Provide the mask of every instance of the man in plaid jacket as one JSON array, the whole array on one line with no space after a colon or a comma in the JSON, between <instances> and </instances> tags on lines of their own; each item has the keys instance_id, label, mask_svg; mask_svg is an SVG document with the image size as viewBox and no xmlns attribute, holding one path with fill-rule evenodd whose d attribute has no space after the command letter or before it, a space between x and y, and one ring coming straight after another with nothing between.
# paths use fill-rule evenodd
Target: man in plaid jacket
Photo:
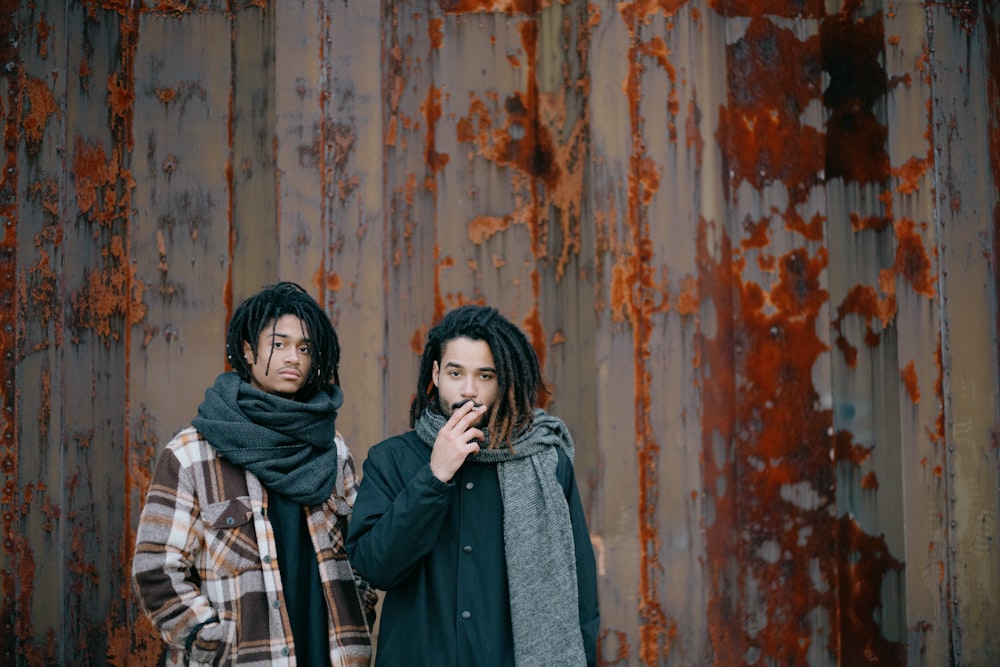
<instances>
[{"instance_id":1,"label":"man in plaid jacket","mask_svg":"<svg viewBox=\"0 0 1000 667\"><path fill-rule=\"evenodd\" d=\"M353 572L343 545L357 487L354 461L334 422L343 400L337 370L339 347L334 329L318 304L298 284L278 283L249 298L234 312L227 336L227 352L234 371L222 373L208 390L191 426L176 434L159 458L139 521L132 575L137 598L167 644L167 664L258 665L369 665L371 655L370 636L377 596L372 588Z\"/></svg>"}]
</instances>

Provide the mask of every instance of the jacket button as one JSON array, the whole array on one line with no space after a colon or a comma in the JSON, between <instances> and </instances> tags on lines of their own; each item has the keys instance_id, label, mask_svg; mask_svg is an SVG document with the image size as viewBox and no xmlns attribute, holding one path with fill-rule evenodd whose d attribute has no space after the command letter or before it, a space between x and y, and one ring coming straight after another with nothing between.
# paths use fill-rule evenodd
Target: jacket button
<instances>
[{"instance_id":1,"label":"jacket button","mask_svg":"<svg viewBox=\"0 0 1000 667\"><path fill-rule=\"evenodd\" d=\"M470 619L472 614L468 611L463 611L462 614L462 618L466 620Z\"/></svg>"},{"instance_id":2,"label":"jacket button","mask_svg":"<svg viewBox=\"0 0 1000 667\"><path fill-rule=\"evenodd\" d=\"M272 603L273 608L275 609L279 609L280 607L280 602L276 600Z\"/></svg>"},{"instance_id":3,"label":"jacket button","mask_svg":"<svg viewBox=\"0 0 1000 667\"><path fill-rule=\"evenodd\" d=\"M283 647L281 650L281 655L286 656L290 655L290 649L287 647Z\"/></svg>"},{"instance_id":4,"label":"jacket button","mask_svg":"<svg viewBox=\"0 0 1000 667\"><path fill-rule=\"evenodd\" d=\"M235 521L233 517L227 517L226 520L226 524L230 526L234 525Z\"/></svg>"},{"instance_id":5,"label":"jacket button","mask_svg":"<svg viewBox=\"0 0 1000 667\"><path fill-rule=\"evenodd\" d=\"M464 548L464 552L467 554L471 554L473 550L472 546L468 545L467 544Z\"/></svg>"},{"instance_id":6,"label":"jacket button","mask_svg":"<svg viewBox=\"0 0 1000 667\"><path fill-rule=\"evenodd\" d=\"M468 490L472 490L474 487L474 483L470 481L466 483L465 488Z\"/></svg>"},{"instance_id":7,"label":"jacket button","mask_svg":"<svg viewBox=\"0 0 1000 667\"><path fill-rule=\"evenodd\" d=\"M269 555L265 555L264 557L263 555L262 561L266 564L270 564L271 561L271 557Z\"/></svg>"}]
</instances>

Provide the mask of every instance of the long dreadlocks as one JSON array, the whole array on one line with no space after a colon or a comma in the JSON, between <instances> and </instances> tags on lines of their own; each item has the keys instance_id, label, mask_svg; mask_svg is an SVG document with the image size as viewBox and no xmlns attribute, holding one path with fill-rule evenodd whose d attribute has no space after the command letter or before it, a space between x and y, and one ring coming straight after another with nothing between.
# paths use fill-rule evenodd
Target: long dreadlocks
<instances>
[{"instance_id":1,"label":"long dreadlocks","mask_svg":"<svg viewBox=\"0 0 1000 667\"><path fill-rule=\"evenodd\" d=\"M491 306L465 305L454 309L429 331L421 360L416 395L411 404L410 423L412 428L425 409L429 408L443 413L438 401L438 391L432 379L434 362L440 363L445 346L451 339L464 338L486 342L491 350L497 373L497 398L486 429L489 434L489 447L512 446L513 440L532 426L533 410L537 406L540 393L546 392L537 355L522 331Z\"/></svg>"},{"instance_id":2,"label":"long dreadlocks","mask_svg":"<svg viewBox=\"0 0 1000 667\"><path fill-rule=\"evenodd\" d=\"M296 397L301 400L309 400L325 385L332 382L339 385L338 369L340 353L339 341L330 320L315 300L298 284L286 281L266 287L240 304L234 312L228 328L226 343L227 356L233 368L244 381L251 382L252 374L250 365L243 355L244 343L249 343L256 357L258 340L261 333L267 325L274 328L279 318L287 314L297 316L302 322L310 340L311 367L305 384Z\"/></svg>"}]
</instances>

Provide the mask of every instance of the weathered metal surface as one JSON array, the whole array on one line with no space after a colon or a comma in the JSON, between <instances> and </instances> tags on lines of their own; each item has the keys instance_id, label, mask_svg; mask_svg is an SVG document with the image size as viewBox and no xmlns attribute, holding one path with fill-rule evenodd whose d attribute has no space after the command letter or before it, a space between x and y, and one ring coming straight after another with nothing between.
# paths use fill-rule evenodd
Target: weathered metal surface
<instances>
[{"instance_id":1,"label":"weathered metal surface","mask_svg":"<svg viewBox=\"0 0 1000 667\"><path fill-rule=\"evenodd\" d=\"M1000 222L1000 31L992 2L566 1L129 3L32 1L0 4L0 67L5 159L0 179L0 518L0 663L155 665L160 642L129 596L127 572L135 522L157 453L187 423L212 378L225 367L223 332L233 305L268 281L290 278L310 287L336 323L344 352L340 375L347 399L339 424L360 463L370 445L405 426L417 360L427 329L446 309L467 301L489 301L524 326L542 359L553 392L548 407L568 420L577 441L577 469L600 566L603 665L992 665L999 659L1000 565L995 537L1000 513L997 262Z\"/></svg>"}]
</instances>

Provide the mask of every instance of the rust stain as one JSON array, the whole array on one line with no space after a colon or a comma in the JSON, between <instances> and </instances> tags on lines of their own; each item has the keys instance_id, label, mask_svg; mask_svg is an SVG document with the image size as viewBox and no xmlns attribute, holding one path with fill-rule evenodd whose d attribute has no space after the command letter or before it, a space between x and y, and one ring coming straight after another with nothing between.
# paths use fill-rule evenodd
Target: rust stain
<instances>
[{"instance_id":1,"label":"rust stain","mask_svg":"<svg viewBox=\"0 0 1000 667\"><path fill-rule=\"evenodd\" d=\"M433 18L428 21L428 34L432 50L440 50L443 44L444 38L443 25L444 27L444 20L439 18Z\"/></svg>"},{"instance_id":2,"label":"rust stain","mask_svg":"<svg viewBox=\"0 0 1000 667\"><path fill-rule=\"evenodd\" d=\"M6 324L0 327L0 450L0 473L3 485L0 489L0 545L6 566L0 570L0 621L5 629L0 634L0 655L15 656L25 638L31 637L31 615L18 610L30 610L34 581L33 555L20 530L22 506L19 497L19 454L17 446L18 421L15 409L17 399L15 366L18 352L16 327L12 326L17 308L17 296L18 239L17 234L19 173L18 166L18 150L25 94L20 55L14 40L0 40L0 61L10 67L0 107L3 118L3 164L0 170L0 303ZM18 35L19 0L0 0L0 35Z\"/></svg>"},{"instance_id":3,"label":"rust stain","mask_svg":"<svg viewBox=\"0 0 1000 667\"><path fill-rule=\"evenodd\" d=\"M686 145L689 149L693 149L695 157L695 168L700 171L702 163L705 142L702 133L700 125L702 116L701 110L697 103L697 93L694 91L688 105L685 127Z\"/></svg>"},{"instance_id":4,"label":"rust stain","mask_svg":"<svg viewBox=\"0 0 1000 667\"><path fill-rule=\"evenodd\" d=\"M877 232L882 231L891 224L891 217L883 215L868 215L862 216L855 212L850 212L850 218L852 230L856 232L864 230L871 230Z\"/></svg>"},{"instance_id":5,"label":"rust stain","mask_svg":"<svg viewBox=\"0 0 1000 667\"><path fill-rule=\"evenodd\" d=\"M650 228L648 205L660 187L659 167L647 153L643 118L639 110L646 61L650 60L661 68L671 83L669 110L672 118L676 116L677 106L673 86L675 74L665 42L657 38L644 43L640 39L640 30L650 15L662 11L667 17L682 4L639 2L617 6L630 36L627 73L623 88L628 104L630 138L625 227L626 240L610 242L617 249L611 268L610 307L613 320L627 320L632 330L635 408L634 422L638 476L638 527L640 547L639 598L639 636L638 659L644 665L659 665L671 655L677 638L678 624L663 607L661 589L664 566L659 557L661 543L656 513L659 491L659 445L651 420L652 371L648 367L655 315L669 308L665 279L657 282ZM676 128L672 120L667 134L671 141L676 141Z\"/></svg>"},{"instance_id":6,"label":"rust stain","mask_svg":"<svg viewBox=\"0 0 1000 667\"><path fill-rule=\"evenodd\" d=\"M33 77L26 77L24 84L24 92L28 108L22 117L26 146L31 154L37 154L41 148L45 127L50 117L58 113L58 109L54 95L44 80Z\"/></svg>"},{"instance_id":7,"label":"rust stain","mask_svg":"<svg viewBox=\"0 0 1000 667\"><path fill-rule=\"evenodd\" d=\"M815 631L798 621L820 611L832 620L831 643L848 636L862 648L840 646L846 665L882 661L896 665L905 646L885 640L871 620L880 609L881 581L903 569L889 554L883 538L866 535L850 518L836 519L836 463L859 467L872 450L853 442L850 433L834 433L832 413L822 405L811 370L828 348L816 333L829 298L821 280L828 264L826 249L794 248L777 257L770 253L769 223L762 219L746 227L747 234L736 248L723 230L718 245L707 243L721 234L710 221L700 224L698 250L701 299L713 302L719 325L712 339L702 336L702 366L711 369L704 381L703 444L706 487L716 518L708 528L709 628L717 664L742 664L749 653L779 663L806 664ZM749 1L724 4L727 14L750 17L744 35L728 47L728 107L720 109L717 140L729 167L727 190L734 195L743 183L757 190L781 182L791 197L787 211L772 211L805 242L823 243L825 219L819 215L804 220L797 209L824 177L860 183L885 183L890 173L885 130L872 110L887 95L888 83L879 62L883 28L880 20L852 21L847 13L825 18L822 2L797 9L822 20L819 35L803 39L761 15L763 4ZM855 314L865 318L867 346L876 346L881 338L873 323L887 324L896 308L892 276L905 270L912 275L923 275L911 249L894 270L880 274L878 290L861 284L850 289L834 319L835 344L853 368L858 350L846 338L844 320ZM804 110L818 98L829 111L825 136L800 120ZM756 283L741 277L751 248L771 284ZM871 471L858 481L863 490L877 492L878 479ZM779 15L791 5L772 6L767 11ZM860 225L887 227L883 220L868 220ZM819 90L824 70L830 77L826 90ZM821 649L836 654L839 647L825 646ZM748 614L761 620L749 627Z\"/></svg>"},{"instance_id":8,"label":"rust stain","mask_svg":"<svg viewBox=\"0 0 1000 667\"><path fill-rule=\"evenodd\" d=\"M910 400L915 404L919 403L920 399L920 393L919 384L914 361L911 359L904 369L900 370L900 376Z\"/></svg>"},{"instance_id":9,"label":"rust stain","mask_svg":"<svg viewBox=\"0 0 1000 667\"><path fill-rule=\"evenodd\" d=\"M554 1L565 5L570 0L437 0L438 5L446 14L457 14L485 12L512 15L518 14L535 15L552 5Z\"/></svg>"},{"instance_id":10,"label":"rust stain","mask_svg":"<svg viewBox=\"0 0 1000 667\"><path fill-rule=\"evenodd\" d=\"M703 337L703 353L711 372L704 380L705 409L703 413L705 488L713 490L716 521L707 527L708 564L711 586L709 626L718 664L740 664L749 649L776 661L805 665L813 631L792 620L804 618L819 608L849 624L866 617L868 621L849 628L874 657L895 665L903 646L883 640L869 619L879 604L882 580L902 567L890 557L882 539L865 535L848 519L834 518L836 476L828 453L833 446L836 460L858 466L870 456L870 449L853 443L849 433L836 433L831 443L832 414L821 406L810 371L826 347L815 331L827 297L817 282L827 263L822 250L811 256L799 248L780 259L778 281L769 291L740 277L745 262L724 233L715 253L706 244L709 226L705 223L698 239L703 297L714 301L717 312L726 313L714 338ZM751 634L744 622L747 612L761 617L763 627ZM827 536L839 533L844 551L837 553ZM869 475L862 480L862 488L877 490L877 479ZM756 590L753 604L733 597L733 590L743 595ZM727 442L726 450L719 450L714 441Z\"/></svg>"},{"instance_id":11,"label":"rust stain","mask_svg":"<svg viewBox=\"0 0 1000 667\"><path fill-rule=\"evenodd\" d=\"M857 183L884 183L889 173L890 162L886 144L889 130L876 114L876 105L884 101L889 89L889 80L881 63L883 54L884 23L880 13L852 21L849 14L842 11L823 20L820 29L822 69L829 75L829 83L823 94L823 105L830 111L826 125L826 177Z\"/></svg>"},{"instance_id":12,"label":"rust stain","mask_svg":"<svg viewBox=\"0 0 1000 667\"><path fill-rule=\"evenodd\" d=\"M874 471L870 471L861 478L860 483L860 488L864 490L876 491L879 487L877 476Z\"/></svg>"},{"instance_id":13,"label":"rust stain","mask_svg":"<svg viewBox=\"0 0 1000 667\"><path fill-rule=\"evenodd\" d=\"M864 342L870 348L876 347L881 339L881 335L873 325L873 320L878 320L883 329L896 314L896 302L894 294L883 297L872 287L865 285L855 285L849 289L847 294L836 309L837 316L831 324L835 335L835 345L843 353L846 365L850 368L855 368L857 363L857 348L848 340L843 328L848 316L859 315L864 318L866 331Z\"/></svg>"},{"instance_id":14,"label":"rust stain","mask_svg":"<svg viewBox=\"0 0 1000 667\"><path fill-rule=\"evenodd\" d=\"M42 59L47 59L49 42L49 38L52 30L52 24L45 21L45 12L42 10L36 28L36 49L38 56Z\"/></svg>"},{"instance_id":15,"label":"rust stain","mask_svg":"<svg viewBox=\"0 0 1000 667\"><path fill-rule=\"evenodd\" d=\"M22 329L19 334L20 357L62 342L62 324L58 269L53 264L53 257L56 250L62 244L63 230L58 210L58 185L54 178L50 178L29 185L27 195L29 200L37 201L44 214L43 229L34 237L34 246L38 254L35 263L27 268L27 272L22 268L17 290L19 309L18 313L19 321L31 321L38 324L38 331L45 332L45 336L29 344Z\"/></svg>"},{"instance_id":16,"label":"rust stain","mask_svg":"<svg viewBox=\"0 0 1000 667\"><path fill-rule=\"evenodd\" d=\"M174 100L177 94L177 90L174 88L160 88L156 89L156 96L165 106Z\"/></svg>"},{"instance_id":17,"label":"rust stain","mask_svg":"<svg viewBox=\"0 0 1000 667\"><path fill-rule=\"evenodd\" d=\"M504 121L496 128L489 104L475 94L471 96L467 114L456 121L456 136L459 142L474 145L473 153L499 166L510 168L514 202L514 209L509 213L478 216L468 223L469 239L478 244L515 225L523 225L530 231L532 251L537 259L547 258L551 223L559 223L562 242L555 260L555 276L557 281L561 279L571 258L580 252L580 217L588 140L586 111L570 125L567 119L567 95L589 84L585 75L575 81L567 79L557 92L547 93L539 91L537 77L538 25L536 21L526 21L519 26L525 61L528 65L526 90L512 92L503 102ZM589 40L589 24L584 26L578 40L585 45ZM511 66L521 67L520 60Z\"/></svg>"},{"instance_id":18,"label":"rust stain","mask_svg":"<svg viewBox=\"0 0 1000 667\"><path fill-rule=\"evenodd\" d=\"M846 462L857 468L870 459L874 447L861 445L855 442L850 432L844 431L837 431L833 437L834 459L839 462Z\"/></svg>"},{"instance_id":19,"label":"rust stain","mask_svg":"<svg viewBox=\"0 0 1000 667\"><path fill-rule=\"evenodd\" d=\"M80 80L80 85L83 90L89 90L89 86L91 71L90 65L85 56L81 58L77 73Z\"/></svg>"},{"instance_id":20,"label":"rust stain","mask_svg":"<svg viewBox=\"0 0 1000 667\"><path fill-rule=\"evenodd\" d=\"M469 240L476 245L480 245L494 235L509 228L514 221L511 215L502 217L485 215L474 218L467 226Z\"/></svg>"},{"instance_id":21,"label":"rust stain","mask_svg":"<svg viewBox=\"0 0 1000 667\"><path fill-rule=\"evenodd\" d=\"M111 613L103 625L108 641L108 656L110 665L124 665L129 664L156 665L163 647L159 633L145 615L132 613L132 607L125 602L133 599L130 580L126 577L119 582L120 590ZM136 498L144 498L150 485L157 455L159 442L155 420L145 404L139 404L135 427L126 430L129 435L129 453L127 469L128 480L127 487ZM129 539L123 540L118 558L120 563L131 563L135 541L129 534ZM126 502L126 526L131 527L132 504Z\"/></svg>"},{"instance_id":22,"label":"rust stain","mask_svg":"<svg viewBox=\"0 0 1000 667\"><path fill-rule=\"evenodd\" d=\"M616 665L628 665L631 652L629 646L627 633L619 630L607 629L603 629L599 638L598 653L600 667L612 667ZM611 656L605 655L610 649L615 653Z\"/></svg>"},{"instance_id":23,"label":"rust stain","mask_svg":"<svg viewBox=\"0 0 1000 667\"><path fill-rule=\"evenodd\" d=\"M936 285L934 276L932 272L932 263L919 233L915 222L907 217L894 224L897 242L894 270L907 282L916 293L931 299L936 296Z\"/></svg>"},{"instance_id":24,"label":"rust stain","mask_svg":"<svg viewBox=\"0 0 1000 667\"><path fill-rule=\"evenodd\" d=\"M903 564L891 555L884 538L868 535L852 518L844 516L834 525L839 546L837 563L840 581L837 587L839 598L839 619L842 639L839 645L839 659L843 665L864 665L873 664L902 665L906 663L906 645L886 639L873 626L873 621L882 611L880 583L890 576L898 576L903 570Z\"/></svg>"},{"instance_id":25,"label":"rust stain","mask_svg":"<svg viewBox=\"0 0 1000 667\"><path fill-rule=\"evenodd\" d=\"M819 98L819 84L821 80L820 41L817 35L802 41L791 30L779 27L769 20L755 17L750 19L745 33L738 41L727 47L727 70L728 108L720 108L716 139L730 169L723 175L727 192L735 193L741 183L746 182L759 191L771 182L783 182L789 193L789 208L804 203L812 189L821 183L827 144L817 128L802 124L801 116L811 101Z\"/></svg>"},{"instance_id":26,"label":"rust stain","mask_svg":"<svg viewBox=\"0 0 1000 667\"><path fill-rule=\"evenodd\" d=\"M449 154L441 153L436 150L436 133L437 123L441 116L441 89L434 86L430 86L422 108L427 126L424 153L425 163L429 171L424 183L426 189L431 192L436 192L436 183L434 179L437 173L444 169L449 160Z\"/></svg>"},{"instance_id":27,"label":"rust stain","mask_svg":"<svg viewBox=\"0 0 1000 667\"><path fill-rule=\"evenodd\" d=\"M896 190L905 194L910 194L919 190L919 181L930 168L933 164L933 160L929 157L923 158L911 157L908 161L901 166L892 169L892 175L897 181Z\"/></svg>"},{"instance_id":28,"label":"rust stain","mask_svg":"<svg viewBox=\"0 0 1000 667\"><path fill-rule=\"evenodd\" d=\"M732 17L761 17L766 15L775 17L799 19L806 17L819 17L825 14L824 0L797 0L790 2L775 2L771 0L709 0L708 6L723 16ZM845 0L844 12L850 11L849 6L859 4L859 0Z\"/></svg>"}]
</instances>

